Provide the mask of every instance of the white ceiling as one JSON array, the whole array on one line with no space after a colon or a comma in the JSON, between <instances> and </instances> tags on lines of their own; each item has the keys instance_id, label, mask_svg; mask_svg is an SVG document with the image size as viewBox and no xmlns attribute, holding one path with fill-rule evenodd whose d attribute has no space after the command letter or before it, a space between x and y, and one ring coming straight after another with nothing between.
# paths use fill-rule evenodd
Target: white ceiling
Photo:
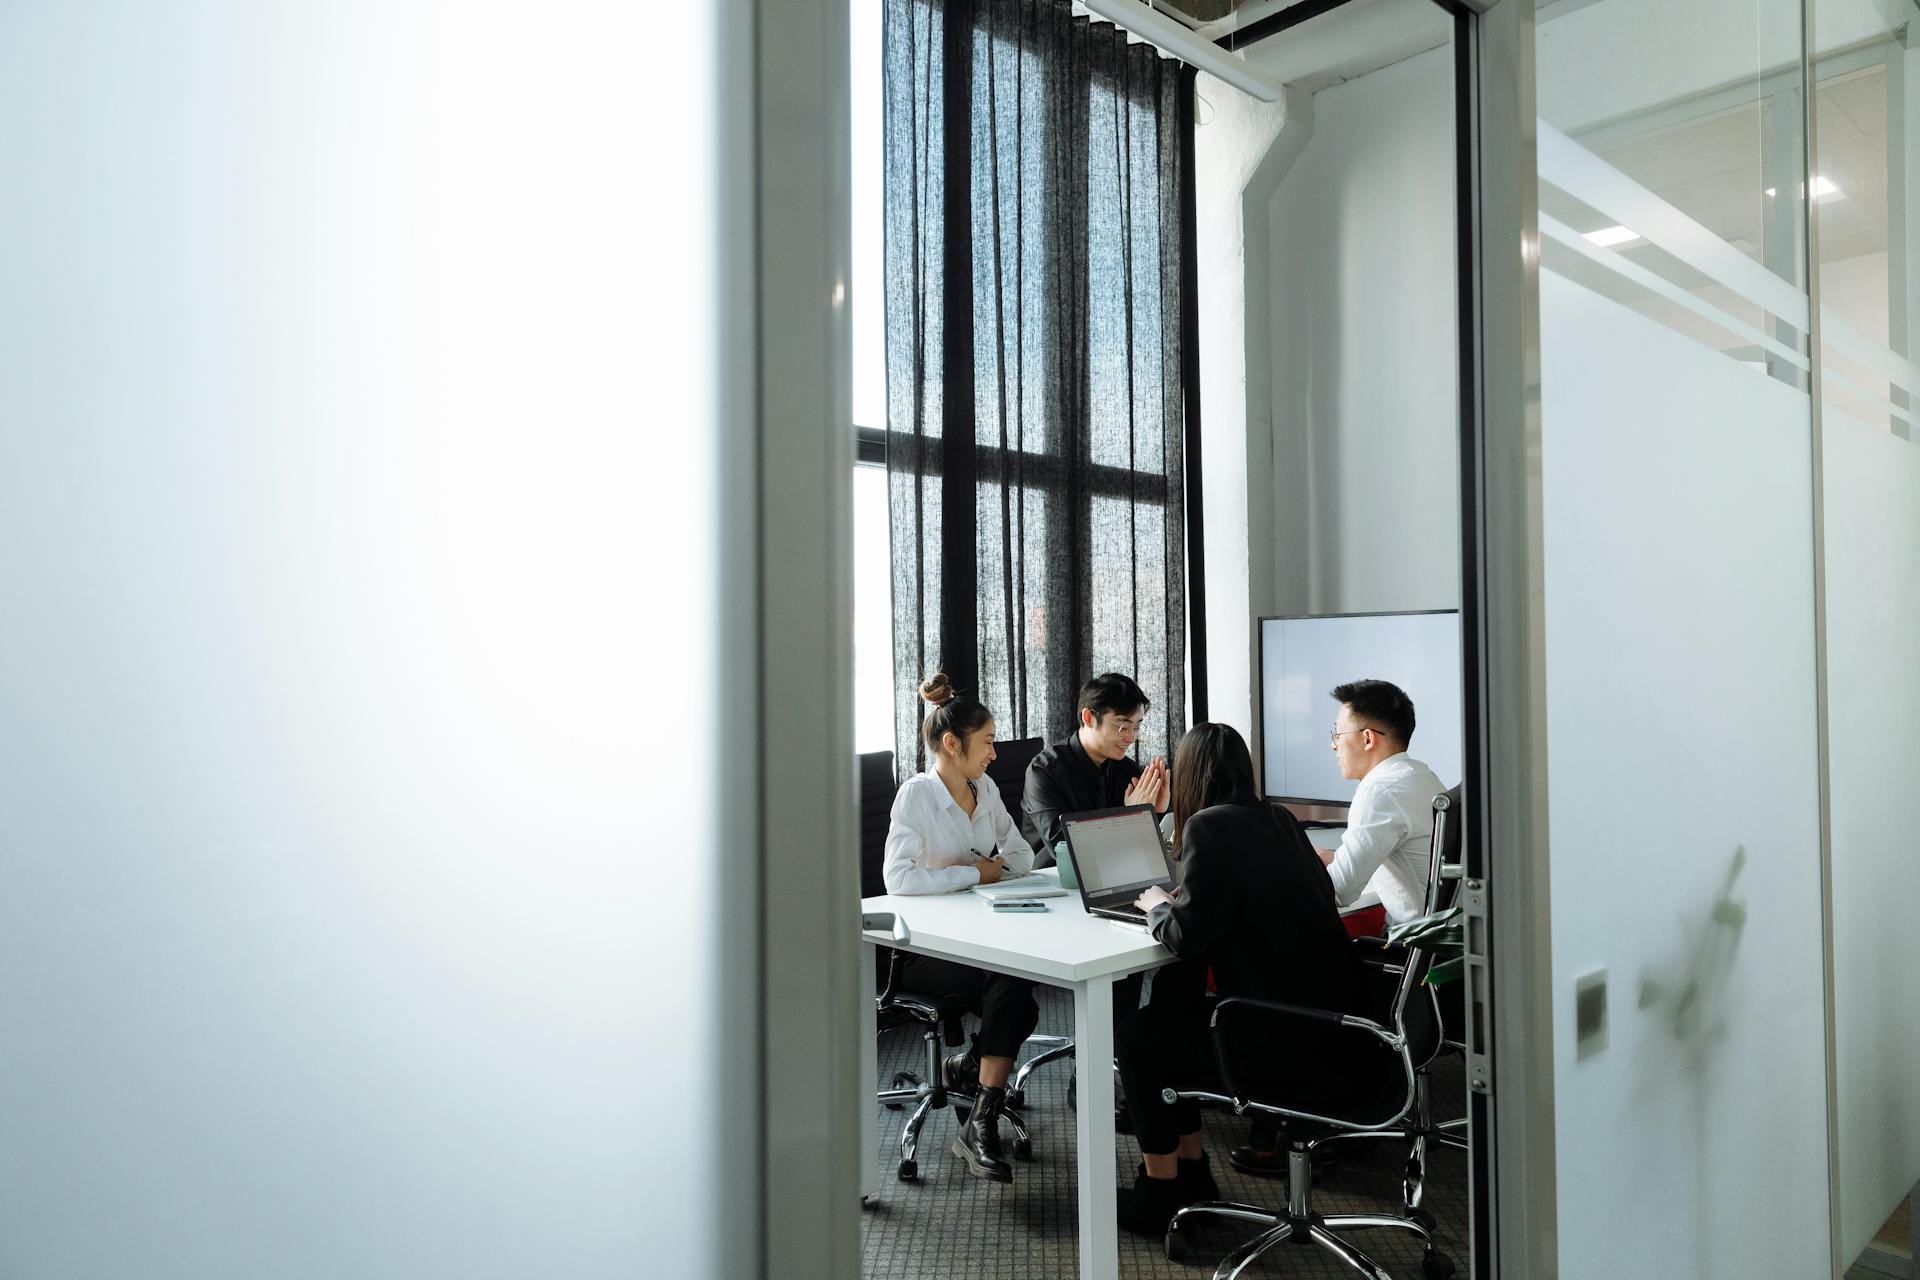
<instances>
[{"instance_id":1,"label":"white ceiling","mask_svg":"<svg viewBox=\"0 0 1920 1280\"><path fill-rule=\"evenodd\" d=\"M1598 155L1676 208L1758 260L1763 256L1765 215L1773 198L1766 195L1760 159L1769 144L1761 104L1755 102L1595 148ZM1816 96L1814 172L1839 187L1838 194L1820 199L1817 209L1821 261L1834 261L1886 250L1888 233L1887 200L1888 146L1885 71L1877 66L1822 82ZM1598 229L1608 221L1552 192L1542 192L1542 208L1582 232ZM1626 248L1630 257L1648 248Z\"/></svg>"}]
</instances>

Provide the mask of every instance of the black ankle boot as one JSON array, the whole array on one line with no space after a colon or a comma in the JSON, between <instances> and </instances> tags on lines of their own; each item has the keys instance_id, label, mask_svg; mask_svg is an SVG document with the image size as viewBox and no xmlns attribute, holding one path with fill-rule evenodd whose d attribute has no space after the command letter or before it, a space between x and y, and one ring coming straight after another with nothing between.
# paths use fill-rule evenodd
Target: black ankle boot
<instances>
[{"instance_id":1,"label":"black ankle boot","mask_svg":"<svg viewBox=\"0 0 1920 1280\"><path fill-rule=\"evenodd\" d=\"M944 1057L941 1062L944 1085L949 1090L971 1093L977 1089L979 1077L979 1059L970 1048Z\"/></svg>"},{"instance_id":2,"label":"black ankle boot","mask_svg":"<svg viewBox=\"0 0 1920 1280\"><path fill-rule=\"evenodd\" d=\"M1221 1194L1211 1171L1209 1155L1205 1152L1196 1160L1178 1159L1176 1181L1180 1186L1187 1203L1218 1200Z\"/></svg>"},{"instance_id":3,"label":"black ankle boot","mask_svg":"<svg viewBox=\"0 0 1920 1280\"><path fill-rule=\"evenodd\" d=\"M1004 1159L998 1129L998 1118L1005 1105L1006 1092L1004 1088L982 1086L978 1091L973 1108L951 1146L952 1153L964 1160L971 1175L1010 1184L1013 1178L1011 1165Z\"/></svg>"},{"instance_id":4,"label":"black ankle boot","mask_svg":"<svg viewBox=\"0 0 1920 1280\"><path fill-rule=\"evenodd\" d=\"M1138 1168L1132 1188L1119 1188L1116 1204L1118 1224L1123 1230L1149 1236L1163 1236L1174 1214L1199 1198L1191 1195L1180 1177L1165 1180L1148 1177L1143 1162Z\"/></svg>"}]
</instances>

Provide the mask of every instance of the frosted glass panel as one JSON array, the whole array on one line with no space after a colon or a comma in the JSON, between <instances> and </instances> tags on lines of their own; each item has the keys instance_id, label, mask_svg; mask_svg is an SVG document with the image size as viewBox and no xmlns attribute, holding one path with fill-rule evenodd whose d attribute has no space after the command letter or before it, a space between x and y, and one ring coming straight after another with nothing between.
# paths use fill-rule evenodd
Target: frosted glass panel
<instances>
[{"instance_id":1,"label":"frosted glass panel","mask_svg":"<svg viewBox=\"0 0 1920 1280\"><path fill-rule=\"evenodd\" d=\"M422 3L16 3L0 22L0 533L0 1275L19 1280L402 1280L705 1275L722 1241L712 1106L661 1106L677 1082L715 1080L726 1066L705 976L720 964L715 783L719 574L716 531L717 34L710 20L679 20L666 72L647 16L592 2L524 11Z\"/></svg>"},{"instance_id":2,"label":"frosted glass panel","mask_svg":"<svg viewBox=\"0 0 1920 1280\"><path fill-rule=\"evenodd\" d=\"M1920 664L1911 657L1920 626L1920 374L1915 362L1920 318L1920 48L1920 13L1863 0L1815 0L1813 169L1827 194L1816 205L1822 336L1827 651L1833 914L1835 1070L1841 1258L1851 1263L1920 1179L1920 1089L1915 1088L1915 1064L1920 1062L1920 962L1913 928L1920 887L1912 794L1920 769Z\"/></svg>"},{"instance_id":3,"label":"frosted glass panel","mask_svg":"<svg viewBox=\"0 0 1920 1280\"><path fill-rule=\"evenodd\" d=\"M1549 272L1541 277L1543 471L1560 1274L1570 1280L1628 1275L1694 1277L1813 1276L1826 1271L1826 1138L1813 638L1809 402L1802 393L1682 337L1627 307ZM1605 1046L1587 1051L1576 1040L1576 983L1604 970L1608 992Z\"/></svg>"},{"instance_id":4,"label":"frosted glass panel","mask_svg":"<svg viewBox=\"0 0 1920 1280\"><path fill-rule=\"evenodd\" d=\"M1920 723L1920 664L1912 657L1920 620L1920 447L1865 424L1833 418L1825 422L1827 607L1833 871L1836 1052L1843 1258L1853 1259L1920 1178L1920 1090L1914 1083L1920 1056L1920 959L1916 955L1915 912L1920 909L1920 853L1916 849L1913 796L1920 763L1913 726Z\"/></svg>"}]
</instances>

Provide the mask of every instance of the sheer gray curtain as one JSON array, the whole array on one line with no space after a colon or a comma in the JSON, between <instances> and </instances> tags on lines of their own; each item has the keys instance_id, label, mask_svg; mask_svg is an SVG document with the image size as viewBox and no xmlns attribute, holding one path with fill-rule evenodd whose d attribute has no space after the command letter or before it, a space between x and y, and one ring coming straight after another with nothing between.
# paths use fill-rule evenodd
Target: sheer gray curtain
<instances>
[{"instance_id":1,"label":"sheer gray curtain","mask_svg":"<svg viewBox=\"0 0 1920 1280\"><path fill-rule=\"evenodd\" d=\"M1132 673L1153 701L1141 754L1168 753L1186 726L1186 598L1180 300L1181 68L1112 26L1071 16L1069 0L886 0L884 48L887 444L892 555L897 760L919 760L917 682L939 668L995 710L1000 738L1065 735L1074 723L1078 685L1101 670Z\"/></svg>"}]
</instances>

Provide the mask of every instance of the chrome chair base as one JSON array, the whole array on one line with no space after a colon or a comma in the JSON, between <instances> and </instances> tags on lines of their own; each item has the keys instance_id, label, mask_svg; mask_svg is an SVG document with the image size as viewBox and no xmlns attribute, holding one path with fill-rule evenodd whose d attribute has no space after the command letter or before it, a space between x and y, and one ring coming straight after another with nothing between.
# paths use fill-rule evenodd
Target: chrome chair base
<instances>
[{"instance_id":1,"label":"chrome chair base","mask_svg":"<svg viewBox=\"0 0 1920 1280\"><path fill-rule=\"evenodd\" d=\"M896 1073L891 1089L879 1091L876 1101L894 1110L909 1104L916 1104L903 1129L899 1144L901 1156L896 1172L899 1181L912 1183L918 1180L917 1150L922 1131L928 1118L933 1111L951 1106L962 1120L971 1111L975 1096L971 1091L946 1089L940 1059L941 1042L938 1025L929 1025L924 1034L927 1056L927 1067L925 1077L907 1072ZM1009 1106L1000 1113L1013 1132L1012 1153L1017 1160L1027 1161L1032 1159L1032 1143L1022 1117L1014 1110L1010 1091Z\"/></svg>"},{"instance_id":2,"label":"chrome chair base","mask_svg":"<svg viewBox=\"0 0 1920 1280\"><path fill-rule=\"evenodd\" d=\"M1020 1105L1024 1103L1024 1088L1028 1079L1034 1071L1040 1067L1061 1059L1071 1060L1074 1055L1074 1043L1065 1037L1035 1035L1029 1037L1026 1043L1047 1045L1051 1046L1019 1066L1008 1085L1009 1104Z\"/></svg>"},{"instance_id":3,"label":"chrome chair base","mask_svg":"<svg viewBox=\"0 0 1920 1280\"><path fill-rule=\"evenodd\" d=\"M1384 1214L1320 1215L1312 1212L1310 1146L1302 1142L1289 1148L1288 1207L1283 1213L1236 1202L1202 1202L1179 1210L1169 1223L1164 1244L1165 1256L1172 1261L1185 1257L1194 1219L1205 1216L1252 1223L1265 1229L1227 1254L1214 1271L1214 1280L1235 1280L1262 1256L1280 1244L1317 1245L1338 1257L1355 1271L1374 1280L1391 1280L1389 1274L1362 1250L1336 1232L1345 1229L1376 1228L1406 1231L1419 1237L1425 1250L1421 1265L1423 1275L1431 1280L1442 1280L1455 1274L1455 1263L1433 1247L1431 1221L1423 1214L1406 1217Z\"/></svg>"},{"instance_id":4,"label":"chrome chair base","mask_svg":"<svg viewBox=\"0 0 1920 1280\"><path fill-rule=\"evenodd\" d=\"M1423 1073L1416 1079L1414 1104L1405 1124L1397 1128L1328 1135L1309 1143L1312 1150L1337 1142L1387 1140L1406 1141L1409 1145L1408 1156L1403 1172L1403 1200L1408 1213L1421 1210L1429 1144L1465 1151L1469 1149L1466 1118L1435 1123L1432 1116L1428 1077Z\"/></svg>"}]
</instances>

